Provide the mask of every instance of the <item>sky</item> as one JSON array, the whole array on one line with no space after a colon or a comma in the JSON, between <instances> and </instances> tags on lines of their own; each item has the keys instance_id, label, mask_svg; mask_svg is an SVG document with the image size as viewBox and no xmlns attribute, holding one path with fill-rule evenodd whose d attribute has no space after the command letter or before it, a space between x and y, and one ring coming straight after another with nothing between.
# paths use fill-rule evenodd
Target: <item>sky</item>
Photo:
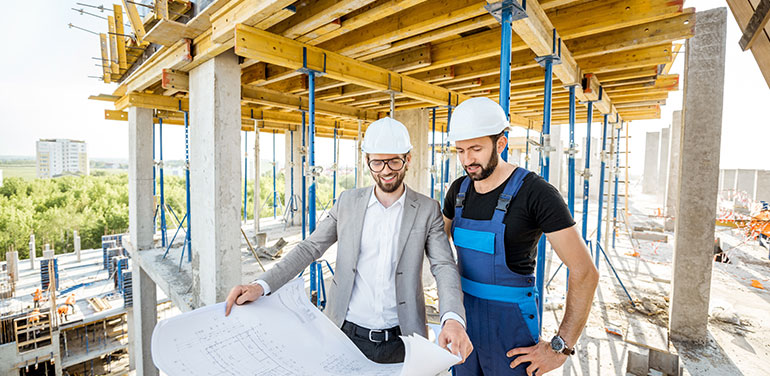
<instances>
[{"instance_id":1,"label":"sky","mask_svg":"<svg viewBox=\"0 0 770 376\"><path fill-rule=\"evenodd\" d=\"M76 12L70 8L83 8L74 0L24 1L8 2L0 14L0 34L6 53L0 59L0 155L34 156L35 141L42 138L67 138L87 141L90 158L128 159L127 122L104 120L103 109L113 109L110 103L87 100L89 95L112 92L116 87L87 76L101 76L100 62L91 58L99 55L98 36L79 30L67 28L69 23L94 31L106 31L106 21ZM770 169L770 162L765 149L770 138L770 91L751 53L742 51L738 45L741 33L732 14L728 11L727 46L721 155L721 168ZM630 126L631 169L634 175L642 171L645 133L670 126L672 112L681 109L682 91L671 92L659 120L633 121ZM184 155L183 127L167 126L164 130L164 154L167 159L182 159ZM317 144L319 164L329 166L332 162L331 139L320 139ZM689 0L686 5L701 10L727 6L723 0ZM352 141L340 141L340 157L341 161L354 161L354 145ZM272 134L261 134L261 159L269 159L272 155ZM283 135L276 135L277 163L283 165ZM684 57L682 53L676 60L672 72L682 75ZM99 0L76 0L94 5L103 4L111 8L110 2ZM586 130L584 124L576 126L576 134L580 140ZM249 133L249 150L253 147L254 133ZM594 135L599 133L598 122L593 129ZM518 129L513 135L524 134Z\"/></svg>"}]
</instances>

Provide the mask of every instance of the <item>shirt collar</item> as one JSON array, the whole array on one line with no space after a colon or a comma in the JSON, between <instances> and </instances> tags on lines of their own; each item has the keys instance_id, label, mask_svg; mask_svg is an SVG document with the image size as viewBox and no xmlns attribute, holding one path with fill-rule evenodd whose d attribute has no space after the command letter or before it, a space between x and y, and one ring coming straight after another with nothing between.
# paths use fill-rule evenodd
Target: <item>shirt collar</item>
<instances>
[{"instance_id":1,"label":"shirt collar","mask_svg":"<svg viewBox=\"0 0 770 376\"><path fill-rule=\"evenodd\" d=\"M376 187L373 187L367 207L368 208L376 204L378 204L382 205L376 196L375 191ZM406 190L406 186L404 183L404 191L400 197L399 198L391 207L396 205L399 204L403 206L405 201L406 194L407 188ZM383 207L384 209L384 204Z\"/></svg>"}]
</instances>

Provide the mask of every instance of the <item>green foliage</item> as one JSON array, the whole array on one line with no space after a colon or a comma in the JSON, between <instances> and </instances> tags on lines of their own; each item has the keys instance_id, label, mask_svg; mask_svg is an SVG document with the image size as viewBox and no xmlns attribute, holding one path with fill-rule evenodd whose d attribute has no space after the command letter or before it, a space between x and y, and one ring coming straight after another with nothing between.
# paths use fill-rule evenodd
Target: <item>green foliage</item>
<instances>
[{"instance_id":1,"label":"green foliage","mask_svg":"<svg viewBox=\"0 0 770 376\"><path fill-rule=\"evenodd\" d=\"M25 179L7 176L0 190L0 260L4 260L6 251L12 246L18 252L21 259L29 258L29 235L35 233L37 253L41 257L44 244L49 243L57 253L73 252L73 231L77 230L81 238L82 249L101 248L101 235L127 232L128 226L128 178L126 173L109 173L96 176L69 176L52 179ZM186 212L186 194L184 177L165 176L164 193L166 203L181 220ZM261 217L265 218L273 216L273 184L272 171L266 171L259 180L260 185ZM332 196L332 177L324 175L317 178L317 209L319 213L325 208L329 209ZM279 170L276 183L277 197L276 215L280 217L284 214L285 188L283 172ZM338 175L337 196L345 189L354 188L354 175ZM254 184L252 179L247 186L247 210L249 218L253 219L254 212L253 197ZM168 229L176 228L177 224L172 214L167 212ZM301 185L294 188L297 196L296 208L300 209ZM242 194L243 181L240 185Z\"/></svg>"},{"instance_id":2,"label":"green foliage","mask_svg":"<svg viewBox=\"0 0 770 376\"><path fill-rule=\"evenodd\" d=\"M70 176L47 180L41 179L27 180L19 178L6 178L0 192L0 259L5 259L5 253L12 245L19 253L21 259L29 257L29 235L35 233L37 252L41 256L44 243L49 243L57 253L69 252L73 251L73 230L78 230L81 237L81 245L84 249L101 247L101 236L105 233L115 233L124 232L128 226L128 205L127 174L99 176Z\"/></svg>"}]
</instances>

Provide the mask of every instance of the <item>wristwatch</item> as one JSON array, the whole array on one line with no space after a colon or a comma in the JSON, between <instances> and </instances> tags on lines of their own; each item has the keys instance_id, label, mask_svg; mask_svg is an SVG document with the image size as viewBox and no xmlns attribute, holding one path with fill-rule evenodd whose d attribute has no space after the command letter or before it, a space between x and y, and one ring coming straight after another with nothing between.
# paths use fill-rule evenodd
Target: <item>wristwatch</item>
<instances>
[{"instance_id":1,"label":"wristwatch","mask_svg":"<svg viewBox=\"0 0 770 376\"><path fill-rule=\"evenodd\" d=\"M569 348L563 338L557 334L552 339L550 343L553 351L566 355L573 355L575 352L574 348Z\"/></svg>"}]
</instances>

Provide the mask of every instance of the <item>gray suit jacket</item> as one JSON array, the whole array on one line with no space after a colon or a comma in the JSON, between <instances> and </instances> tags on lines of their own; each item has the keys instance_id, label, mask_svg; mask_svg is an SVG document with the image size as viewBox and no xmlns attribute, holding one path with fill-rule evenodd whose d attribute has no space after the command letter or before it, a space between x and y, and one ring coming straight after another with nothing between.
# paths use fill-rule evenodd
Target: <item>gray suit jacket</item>
<instances>
[{"instance_id":1,"label":"gray suit jacket","mask_svg":"<svg viewBox=\"0 0 770 376\"><path fill-rule=\"evenodd\" d=\"M424 296L422 281L422 268L424 257L428 258L431 271L437 282L440 314L455 312L465 320L459 274L448 240L438 202L407 188L398 243L396 271L396 294L399 323L403 335L418 334L427 336ZM293 279L313 261L321 257L330 246L338 242L335 273L329 291L329 297L325 313L337 326L341 326L345 319L353 287L362 236L378 236L378 234L362 234L364 218L373 187L343 191L325 219L321 221L314 232L259 278L267 282L273 291Z\"/></svg>"}]
</instances>

